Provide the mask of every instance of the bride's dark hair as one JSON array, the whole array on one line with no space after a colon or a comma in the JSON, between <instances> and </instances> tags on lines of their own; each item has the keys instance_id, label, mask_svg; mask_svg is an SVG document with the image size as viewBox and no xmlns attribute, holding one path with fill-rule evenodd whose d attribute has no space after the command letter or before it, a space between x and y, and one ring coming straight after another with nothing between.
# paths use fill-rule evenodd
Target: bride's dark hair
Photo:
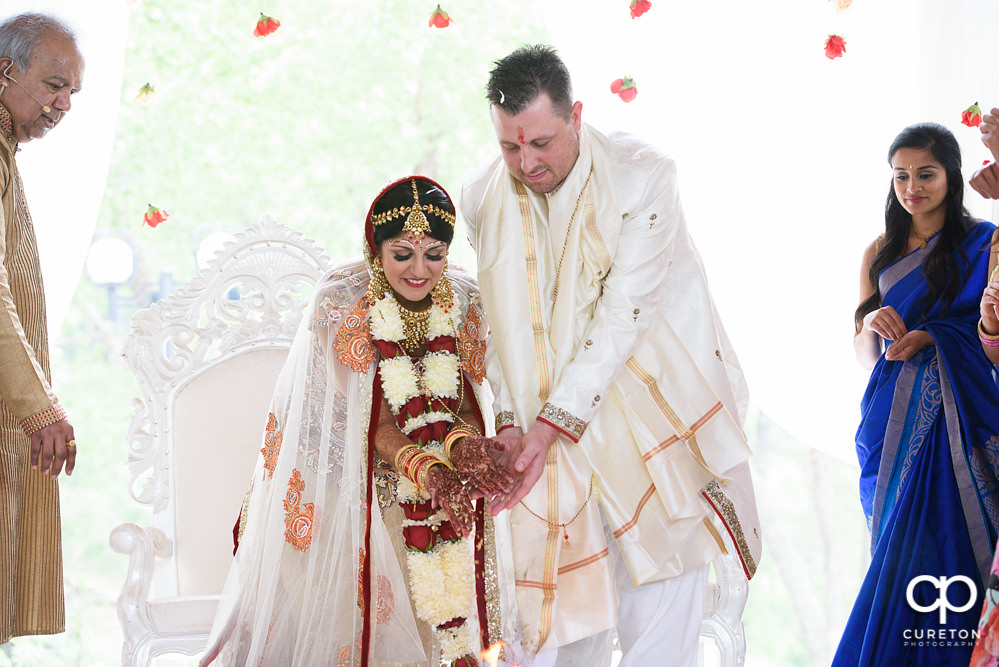
<instances>
[{"instance_id":1,"label":"bride's dark hair","mask_svg":"<svg viewBox=\"0 0 999 667\"><path fill-rule=\"evenodd\" d=\"M433 182L417 176L400 181L382 193L372 206L371 213L373 217L386 213L396 208L411 207L414 202L412 181L415 179L420 205L433 205L449 214L454 221L455 208L448 194ZM449 222L433 212L425 212L430 228L429 236L437 240L450 244L454 234L453 222ZM374 246L379 247L384 240L396 236L402 232L407 216L401 215L373 227Z\"/></svg>"},{"instance_id":2,"label":"bride's dark hair","mask_svg":"<svg viewBox=\"0 0 999 667\"><path fill-rule=\"evenodd\" d=\"M924 318L931 307L942 298L945 310L952 304L960 289L957 255L967 267L968 258L959 246L974 222L964 205L964 184L961 169L960 147L955 137L948 129L937 123L921 123L905 128L892 142L888 154L889 165L897 150L906 148L926 150L944 167L948 189L945 220L937 241L924 263L923 272L928 284L928 290L920 320ZM861 330L864 316L881 307L882 301L878 281L881 271L902 257L912 229L912 218L895 195L893 173L885 208L885 233L870 267L869 278L874 288L873 295L861 303L855 312L855 324L857 333Z\"/></svg>"}]
</instances>

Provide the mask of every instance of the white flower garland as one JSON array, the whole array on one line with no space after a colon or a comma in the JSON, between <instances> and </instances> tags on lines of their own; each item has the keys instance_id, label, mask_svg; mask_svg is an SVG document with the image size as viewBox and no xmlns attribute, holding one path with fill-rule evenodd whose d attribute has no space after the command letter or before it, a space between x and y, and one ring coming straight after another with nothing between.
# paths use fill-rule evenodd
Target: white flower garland
<instances>
[{"instance_id":1,"label":"white flower garland","mask_svg":"<svg viewBox=\"0 0 999 667\"><path fill-rule=\"evenodd\" d=\"M400 356L382 359L379 364L385 396L394 414L398 413L409 400L420 395L425 395L435 398L459 398L458 381L460 366L460 360L456 355L449 352L432 352L425 355L420 362L423 368L422 376L417 373L417 366L409 356Z\"/></svg>"},{"instance_id":2,"label":"white flower garland","mask_svg":"<svg viewBox=\"0 0 999 667\"><path fill-rule=\"evenodd\" d=\"M475 594L472 543L467 538L454 541L440 541L433 548L426 552L410 550L407 557L414 606L419 616L435 628L457 617L465 617L467 622L471 623L471 612L475 607ZM469 645L457 658L471 651Z\"/></svg>"},{"instance_id":3,"label":"white flower garland","mask_svg":"<svg viewBox=\"0 0 999 667\"><path fill-rule=\"evenodd\" d=\"M428 413L422 414L409 418L401 430L406 435L429 424L441 421L445 421L449 423L454 423L454 417L448 413L437 411L433 411Z\"/></svg>"},{"instance_id":4,"label":"white flower garland","mask_svg":"<svg viewBox=\"0 0 999 667\"><path fill-rule=\"evenodd\" d=\"M407 562L413 602L418 616L432 627L441 649L441 660L446 664L475 652L477 633L473 633L471 626L475 613L475 578L473 545L469 538L453 541L441 540L426 552L407 549ZM382 359L379 364L384 394L395 416L413 398L420 395L436 398L459 398L460 360L456 354L449 352L430 352L418 362L423 372L418 374L417 365L408 354ZM406 338L403 320L395 297L389 292L369 309L372 338L399 343ZM432 306L428 322L428 340L443 336L455 336L461 324L461 317L457 303L448 313L435 302ZM402 432L407 435L419 428L441 421L454 422L453 415L438 411L428 411L407 419ZM404 476L400 475L396 490L400 502L423 503L430 497ZM439 510L423 521L403 520L403 527L420 525L435 528L446 520L446 514ZM423 450L443 459L444 449L441 440L423 445ZM460 626L441 630L436 627L460 616L466 619Z\"/></svg>"}]
</instances>

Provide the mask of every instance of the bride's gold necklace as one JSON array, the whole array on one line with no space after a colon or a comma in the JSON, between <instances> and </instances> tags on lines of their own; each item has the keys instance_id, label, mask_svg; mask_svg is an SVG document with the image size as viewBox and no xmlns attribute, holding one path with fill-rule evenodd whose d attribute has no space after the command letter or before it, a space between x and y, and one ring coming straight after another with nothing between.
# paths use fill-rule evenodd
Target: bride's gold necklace
<instances>
[{"instance_id":1,"label":"bride's gold necklace","mask_svg":"<svg viewBox=\"0 0 999 667\"><path fill-rule=\"evenodd\" d=\"M420 347L426 342L429 330L429 322L432 307L419 311L414 311L406 308L400 303L398 303L399 312L403 322L403 331L406 338L405 346L407 350L414 350Z\"/></svg>"}]
</instances>

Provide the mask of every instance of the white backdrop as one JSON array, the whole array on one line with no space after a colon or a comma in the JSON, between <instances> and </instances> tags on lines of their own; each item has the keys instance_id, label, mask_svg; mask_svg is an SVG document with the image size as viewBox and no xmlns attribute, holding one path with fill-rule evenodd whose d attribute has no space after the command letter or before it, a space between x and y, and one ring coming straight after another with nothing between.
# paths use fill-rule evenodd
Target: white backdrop
<instances>
[{"instance_id":1,"label":"white backdrop","mask_svg":"<svg viewBox=\"0 0 999 667\"><path fill-rule=\"evenodd\" d=\"M660 145L677 158L686 215L707 266L713 292L743 364L756 405L802 441L855 463L853 438L867 374L854 360L852 315L857 303L862 250L884 229L883 206L890 182L886 153L894 136L908 123L936 120L951 129L961 141L967 178L989 156L976 129L960 125L960 112L976 100L985 108L999 105L999 4L993 0L857 0L845 14L836 14L833 1L799 0L686 2L653 0L650 12L633 21L624 2L582 5L573 0L547 2L547 28L573 74L576 97L583 101L583 118L600 128L630 130ZM609 93L610 82L627 74L635 78L640 93L629 105ZM829 33L844 35L847 55L830 62L822 47ZM992 205L968 189L967 204L975 215L992 219Z\"/></svg>"},{"instance_id":2,"label":"white backdrop","mask_svg":"<svg viewBox=\"0 0 999 667\"><path fill-rule=\"evenodd\" d=\"M38 237L48 306L49 329L55 339L80 277L99 212L112 151L121 88L128 9L125 0L4 0L0 13L0 20L28 10L50 13L64 20L76 31L86 63L82 91L73 97L73 108L57 128L44 138L25 143L16 158L24 181L27 199Z\"/></svg>"}]
</instances>

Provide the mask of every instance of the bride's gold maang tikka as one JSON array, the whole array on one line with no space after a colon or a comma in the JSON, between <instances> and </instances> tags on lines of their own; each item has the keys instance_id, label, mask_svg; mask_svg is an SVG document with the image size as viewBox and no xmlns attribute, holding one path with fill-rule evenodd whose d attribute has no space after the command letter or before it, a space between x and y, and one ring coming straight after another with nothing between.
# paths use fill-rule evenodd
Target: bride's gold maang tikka
<instances>
[{"instance_id":1,"label":"bride's gold maang tikka","mask_svg":"<svg viewBox=\"0 0 999 667\"><path fill-rule=\"evenodd\" d=\"M412 178L411 182L413 191L414 201L412 206L396 207L388 211L372 216L371 221L373 226L378 226L401 216L407 216L403 229L417 240L421 239L432 230L425 214L431 213L437 216L449 224L453 228L455 224L455 216L435 205L427 204L421 204L419 201L416 181Z\"/></svg>"}]
</instances>

